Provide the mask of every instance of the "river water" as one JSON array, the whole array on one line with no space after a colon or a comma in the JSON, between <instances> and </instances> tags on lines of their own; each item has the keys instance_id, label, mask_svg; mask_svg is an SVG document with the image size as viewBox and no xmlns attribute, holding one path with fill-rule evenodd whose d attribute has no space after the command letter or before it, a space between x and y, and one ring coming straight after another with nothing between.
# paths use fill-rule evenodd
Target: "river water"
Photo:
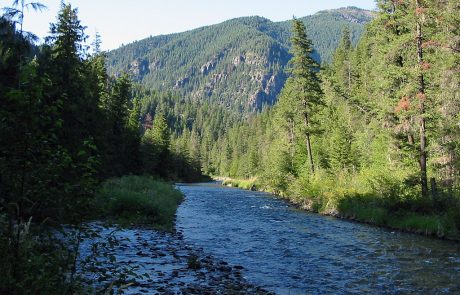
<instances>
[{"instance_id":1,"label":"river water","mask_svg":"<svg viewBox=\"0 0 460 295\"><path fill-rule=\"evenodd\" d=\"M242 265L245 269L243 273L249 282L259 285L278 294L347 294L351 293L362 294L460 294L460 244L411 234L403 233L301 211L283 201L261 192L254 192L224 187L217 184L178 185L186 197L177 214L177 228L183 235L186 242L195 247L203 248L204 252L235 265Z\"/></svg>"}]
</instances>

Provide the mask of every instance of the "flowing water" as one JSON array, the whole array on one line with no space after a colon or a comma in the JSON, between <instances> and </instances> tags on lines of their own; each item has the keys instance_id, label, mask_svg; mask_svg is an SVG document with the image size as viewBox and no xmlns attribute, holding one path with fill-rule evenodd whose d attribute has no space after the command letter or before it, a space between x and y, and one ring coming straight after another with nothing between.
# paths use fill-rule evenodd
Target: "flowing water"
<instances>
[{"instance_id":1,"label":"flowing water","mask_svg":"<svg viewBox=\"0 0 460 295\"><path fill-rule=\"evenodd\" d=\"M280 294L332 293L337 294L353 293L360 294L460 294L460 244L411 234L396 232L367 225L318 215L298 210L284 201L277 199L266 193L247 191L224 187L217 184L201 184L199 185L178 185L179 189L185 194L186 198L178 210L177 229L182 232L186 242L218 258L245 268L244 275L250 282Z\"/></svg>"}]
</instances>

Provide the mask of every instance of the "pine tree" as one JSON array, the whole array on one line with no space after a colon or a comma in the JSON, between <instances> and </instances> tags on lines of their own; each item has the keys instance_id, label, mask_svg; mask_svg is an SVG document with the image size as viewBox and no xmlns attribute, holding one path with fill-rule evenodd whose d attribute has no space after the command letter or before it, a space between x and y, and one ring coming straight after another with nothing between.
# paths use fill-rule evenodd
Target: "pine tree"
<instances>
[{"instance_id":1,"label":"pine tree","mask_svg":"<svg viewBox=\"0 0 460 295\"><path fill-rule=\"evenodd\" d=\"M424 48L428 51L435 51L435 57L426 62L431 67L431 71L426 74L433 76L437 81L436 85L437 91L435 94L440 115L440 120L437 131L438 141L438 152L435 159L437 168L438 178L442 180L442 184L447 188L451 195L454 187L459 184L460 177L460 135L458 123L460 120L460 100L458 99L460 95L460 77L458 74L460 71L460 44L457 39L460 35L460 7L457 0L451 0L447 1L431 1L430 10L428 11L437 22L435 34L432 39L424 42Z\"/></svg>"},{"instance_id":2,"label":"pine tree","mask_svg":"<svg viewBox=\"0 0 460 295\"><path fill-rule=\"evenodd\" d=\"M50 83L46 90L47 94L46 102L56 110L53 120L56 125L56 145L61 151L63 166L67 166L67 171L61 174L61 184L69 186L67 199L60 201L69 208L76 206L83 210L82 206L88 206L87 201L97 182L97 176L100 165L100 150L97 144L97 138L102 134L100 121L103 116L100 110L99 94L92 92L93 86L87 79L91 72L88 65L85 61L85 27L81 25L77 11L69 5L62 4L56 23L50 26L51 35L46 39L47 45L43 47L44 54L43 58L44 70L49 73ZM73 212L78 213L79 209Z\"/></svg>"},{"instance_id":3,"label":"pine tree","mask_svg":"<svg viewBox=\"0 0 460 295\"><path fill-rule=\"evenodd\" d=\"M35 11L42 11L47 8L45 5L39 2L27 2L24 0L13 0L12 7L4 8L5 15L19 24L19 35L25 35L26 39L32 40L37 38L31 33L29 32L24 32L23 27L24 21L25 11L31 9Z\"/></svg>"},{"instance_id":4,"label":"pine tree","mask_svg":"<svg viewBox=\"0 0 460 295\"><path fill-rule=\"evenodd\" d=\"M310 171L313 174L315 170L311 145L311 135L317 131L313 118L317 110L322 103L322 92L320 84L321 82L318 76L319 66L312 57L313 49L311 40L307 37L305 25L300 20L294 19L293 24L292 48L291 52L293 56L290 62L291 67L290 72L292 76L292 85L295 89L293 94L299 106L298 110L301 114L303 122L303 130L308 156Z\"/></svg>"},{"instance_id":5,"label":"pine tree","mask_svg":"<svg viewBox=\"0 0 460 295\"><path fill-rule=\"evenodd\" d=\"M351 40L350 31L348 27L344 27L342 34L342 37L338 47L335 52L333 58L332 66L334 74L334 84L338 86L338 89L334 89L342 95L347 94L348 97L352 88L352 84L353 76L351 60L352 47Z\"/></svg>"},{"instance_id":6,"label":"pine tree","mask_svg":"<svg viewBox=\"0 0 460 295\"><path fill-rule=\"evenodd\" d=\"M427 164L427 160L426 117L425 119L426 113L425 100L427 99L426 92L425 76L423 72L424 60L423 50L422 45L423 41L422 30L422 21L421 16L422 12L422 8L419 0L415 0L415 9L414 11L416 15L416 40L417 60L419 68L417 78L417 89L418 93L416 95L419 100L419 109L420 147L420 154L419 158L420 168L420 175L422 192L422 196L426 198L428 195Z\"/></svg>"},{"instance_id":7,"label":"pine tree","mask_svg":"<svg viewBox=\"0 0 460 295\"><path fill-rule=\"evenodd\" d=\"M63 124L60 135L60 139L64 147L71 151L71 155L76 155L83 141L91 136L92 131L98 130L95 127L98 114L98 108L99 102L96 96L93 96L88 93L84 77L85 68L83 62L83 51L84 47L83 42L87 39L84 31L85 27L80 24L77 13L77 9L74 9L69 5L62 4L56 24L51 24L51 36L46 38L47 42L50 46L51 50L51 54L49 62L52 82L53 84L52 89L50 89L51 99L56 106L61 111L60 118Z\"/></svg>"},{"instance_id":8,"label":"pine tree","mask_svg":"<svg viewBox=\"0 0 460 295\"><path fill-rule=\"evenodd\" d=\"M155 117L153 123L152 133L152 137L155 143L160 149L162 153L166 153L169 147L170 143L170 133L168 125L164 114L160 111L158 111L155 115Z\"/></svg>"},{"instance_id":9,"label":"pine tree","mask_svg":"<svg viewBox=\"0 0 460 295\"><path fill-rule=\"evenodd\" d=\"M433 90L433 80L427 80L429 67L425 60L428 56L424 53L423 43L433 37L429 30L425 30L432 26L431 20L422 16L424 10L416 0L408 1L378 1L380 12L375 21L368 27L367 42L367 48L361 48L368 51L365 72L361 73L362 93L369 98L369 105L375 116L390 130L394 138L388 144L392 146L393 156L388 155L389 162L395 159L402 164L399 168L410 170L412 178L417 172L422 195L426 198L428 194L427 171L429 143L434 142L428 136L427 127L436 125L436 111L434 107L434 100L431 94Z\"/></svg>"},{"instance_id":10,"label":"pine tree","mask_svg":"<svg viewBox=\"0 0 460 295\"><path fill-rule=\"evenodd\" d=\"M170 131L165 117L161 111L157 111L153 121L153 128L147 129L142 139L142 148L144 169L146 173L155 174L165 177L171 172L168 166L170 159Z\"/></svg>"}]
</instances>

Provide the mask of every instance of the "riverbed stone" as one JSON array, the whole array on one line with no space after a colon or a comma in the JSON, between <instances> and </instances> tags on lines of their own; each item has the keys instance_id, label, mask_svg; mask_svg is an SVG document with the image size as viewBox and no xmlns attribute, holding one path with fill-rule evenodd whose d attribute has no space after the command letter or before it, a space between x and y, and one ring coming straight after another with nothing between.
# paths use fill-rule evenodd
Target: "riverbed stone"
<instances>
[{"instance_id":1,"label":"riverbed stone","mask_svg":"<svg viewBox=\"0 0 460 295\"><path fill-rule=\"evenodd\" d=\"M234 294L271 294L261 288L250 284L245 280L241 272L245 271L243 267L237 265L233 266L224 261L217 260L202 249L185 244L181 233L174 234L141 228L118 229L100 226L94 227L101 231L101 236L112 232L121 242L110 246L109 253L114 254L117 260L115 264L121 267L134 267L135 276L128 276L128 282L134 282L123 290L128 294ZM197 261L200 265L200 269L188 269L189 257L197 257ZM87 255L93 254L82 251L82 259ZM82 242L90 246L91 240ZM81 249L91 249L84 245Z\"/></svg>"}]
</instances>

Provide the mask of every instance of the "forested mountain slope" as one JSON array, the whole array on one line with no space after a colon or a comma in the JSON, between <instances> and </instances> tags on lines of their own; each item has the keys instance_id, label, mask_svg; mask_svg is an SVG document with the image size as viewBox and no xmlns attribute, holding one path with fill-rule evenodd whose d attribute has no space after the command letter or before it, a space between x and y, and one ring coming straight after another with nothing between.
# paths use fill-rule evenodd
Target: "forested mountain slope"
<instances>
[{"instance_id":1,"label":"forested mountain slope","mask_svg":"<svg viewBox=\"0 0 460 295\"><path fill-rule=\"evenodd\" d=\"M108 56L108 67L110 74L116 74L129 70L135 81L140 83L146 88L160 91L174 89L183 96L195 101L206 101L219 104L230 109L241 111L261 110L264 105L273 105L286 79L285 68L289 59L290 35L291 21L274 22L261 17L254 16L234 19L218 24L181 33L152 37L132 43L110 52ZM341 9L324 11L300 19L306 24L309 35L312 39L316 50L315 56L318 61L329 62L340 38L343 28L349 26L352 36L352 40L356 43L364 28L364 24L371 19L371 12L351 7Z\"/></svg>"}]
</instances>

